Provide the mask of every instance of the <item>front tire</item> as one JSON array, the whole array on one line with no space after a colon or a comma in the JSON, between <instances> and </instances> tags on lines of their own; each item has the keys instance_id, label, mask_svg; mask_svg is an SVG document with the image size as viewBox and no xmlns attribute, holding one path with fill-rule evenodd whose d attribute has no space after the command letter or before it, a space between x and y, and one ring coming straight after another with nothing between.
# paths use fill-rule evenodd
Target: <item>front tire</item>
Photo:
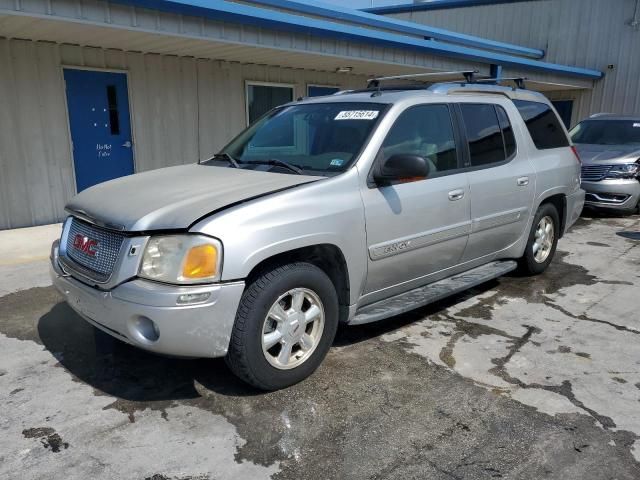
<instances>
[{"instance_id":1,"label":"front tire","mask_svg":"<svg viewBox=\"0 0 640 480\"><path fill-rule=\"evenodd\" d=\"M554 205L547 203L541 205L536 213L529 236L524 255L519 261L520 271L527 275L537 275L543 273L547 268L553 259L556 249L560 231L560 223L558 211Z\"/></svg>"},{"instance_id":2,"label":"front tire","mask_svg":"<svg viewBox=\"0 0 640 480\"><path fill-rule=\"evenodd\" d=\"M333 284L329 278L320 268L308 263L298 262L277 267L263 273L249 284L242 296L236 317L228 353L225 359L232 372L254 387L264 390L276 390L298 383L313 373L325 357L335 337L338 323L338 297Z\"/></svg>"}]
</instances>

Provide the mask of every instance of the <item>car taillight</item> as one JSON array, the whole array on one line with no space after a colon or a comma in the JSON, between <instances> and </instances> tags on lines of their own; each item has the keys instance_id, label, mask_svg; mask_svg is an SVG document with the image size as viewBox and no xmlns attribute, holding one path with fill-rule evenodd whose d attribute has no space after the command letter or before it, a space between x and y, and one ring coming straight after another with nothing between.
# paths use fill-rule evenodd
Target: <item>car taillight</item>
<instances>
[{"instance_id":1,"label":"car taillight","mask_svg":"<svg viewBox=\"0 0 640 480\"><path fill-rule=\"evenodd\" d=\"M571 150L572 150L579 165L582 165L582 162L576 147L575 146L571 146Z\"/></svg>"}]
</instances>

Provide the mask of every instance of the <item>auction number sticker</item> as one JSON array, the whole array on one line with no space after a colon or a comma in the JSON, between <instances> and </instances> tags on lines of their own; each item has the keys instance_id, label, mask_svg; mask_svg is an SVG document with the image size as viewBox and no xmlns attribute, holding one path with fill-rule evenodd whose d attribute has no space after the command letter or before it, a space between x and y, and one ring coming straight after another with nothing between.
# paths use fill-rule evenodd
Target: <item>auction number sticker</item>
<instances>
[{"instance_id":1,"label":"auction number sticker","mask_svg":"<svg viewBox=\"0 0 640 480\"><path fill-rule=\"evenodd\" d=\"M380 112L376 110L354 110L352 111L341 111L336 115L335 120L373 120L377 118Z\"/></svg>"}]
</instances>

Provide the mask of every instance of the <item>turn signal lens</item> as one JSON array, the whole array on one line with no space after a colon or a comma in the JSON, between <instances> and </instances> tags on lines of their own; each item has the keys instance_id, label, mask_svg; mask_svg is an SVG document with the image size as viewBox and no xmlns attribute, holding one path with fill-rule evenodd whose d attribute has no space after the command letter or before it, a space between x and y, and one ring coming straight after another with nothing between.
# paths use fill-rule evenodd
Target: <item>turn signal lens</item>
<instances>
[{"instance_id":1,"label":"turn signal lens","mask_svg":"<svg viewBox=\"0 0 640 480\"><path fill-rule=\"evenodd\" d=\"M186 279L199 279L213 277L216 275L218 253L216 247L210 244L204 244L193 247L188 251L183 264L182 277Z\"/></svg>"}]
</instances>

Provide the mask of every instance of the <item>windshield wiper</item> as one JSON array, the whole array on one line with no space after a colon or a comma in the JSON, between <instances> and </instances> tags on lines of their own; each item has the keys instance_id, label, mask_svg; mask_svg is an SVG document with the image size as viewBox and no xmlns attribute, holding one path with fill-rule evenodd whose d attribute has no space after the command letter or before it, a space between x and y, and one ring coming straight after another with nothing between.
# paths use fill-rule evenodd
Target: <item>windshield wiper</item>
<instances>
[{"instance_id":1,"label":"windshield wiper","mask_svg":"<svg viewBox=\"0 0 640 480\"><path fill-rule=\"evenodd\" d=\"M212 158L213 159L223 159L228 161L233 167L237 168L241 168L238 161L232 156L229 154L225 152L215 154Z\"/></svg>"},{"instance_id":2,"label":"windshield wiper","mask_svg":"<svg viewBox=\"0 0 640 480\"><path fill-rule=\"evenodd\" d=\"M281 166L286 168L300 175L305 175L301 168L282 160L274 158L273 159L250 161L244 162L250 164L259 164L277 166Z\"/></svg>"}]
</instances>

